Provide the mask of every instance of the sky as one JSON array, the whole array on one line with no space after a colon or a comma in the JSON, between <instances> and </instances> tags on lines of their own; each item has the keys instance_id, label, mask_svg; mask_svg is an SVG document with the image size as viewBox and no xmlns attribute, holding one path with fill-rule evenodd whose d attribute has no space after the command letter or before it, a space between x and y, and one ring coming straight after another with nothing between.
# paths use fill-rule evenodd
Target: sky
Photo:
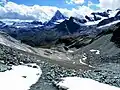
<instances>
[{"instance_id":1,"label":"sky","mask_svg":"<svg viewBox=\"0 0 120 90\"><path fill-rule=\"evenodd\" d=\"M72 16L80 18L83 16L88 15L90 15L92 12L105 11L108 9L115 10L119 8L120 8L120 0L28 0L0 0L1 1L0 4L1 5L0 10L0 18L17 19L40 19L42 21L46 21L51 19L51 18L55 13L58 10L63 14L69 17ZM5 4L2 4L3 3Z\"/></svg>"},{"instance_id":2,"label":"sky","mask_svg":"<svg viewBox=\"0 0 120 90\"><path fill-rule=\"evenodd\" d=\"M14 2L18 4L32 5L36 5L35 4L43 6L55 6L61 8L65 8L70 9L75 8L79 6L85 5L86 7L88 4L88 2L93 2L91 3L98 4L99 2L99 0L28 0L30 1L26 0L8 0ZM95 5L94 8L95 9L96 9Z\"/></svg>"}]
</instances>

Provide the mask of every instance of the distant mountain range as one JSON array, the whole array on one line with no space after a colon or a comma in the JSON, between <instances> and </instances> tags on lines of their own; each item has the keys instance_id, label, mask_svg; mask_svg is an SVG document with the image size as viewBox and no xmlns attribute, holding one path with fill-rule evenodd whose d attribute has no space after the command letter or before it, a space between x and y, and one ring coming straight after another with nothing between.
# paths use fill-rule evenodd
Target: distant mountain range
<instances>
[{"instance_id":1,"label":"distant mountain range","mask_svg":"<svg viewBox=\"0 0 120 90\"><path fill-rule=\"evenodd\" d=\"M20 23L22 27L24 23L29 24L31 23L29 22L39 22L35 24L38 25L36 24L40 25L38 24L43 25L47 25L47 26L61 23L62 22L67 19L69 19L69 17L68 17L63 14L58 10L56 12L51 19L44 22L42 20L40 21L41 20L37 21L31 20L26 20L12 19L1 19L1 21L7 24L11 23L17 26L19 24L20 27ZM118 9L113 11L111 10L107 10L104 12L96 12L90 13L92 14L88 16L88 15L83 16L83 18L77 18L82 21L80 23L88 25L98 24L99 22L105 19L113 18L114 17L118 17L120 13L120 10ZM113 21L119 20L119 18L118 18L115 20ZM47 16L46 16L43 18L47 18ZM75 18L77 17L72 16ZM18 24L15 24L16 23Z\"/></svg>"},{"instance_id":2,"label":"distant mountain range","mask_svg":"<svg viewBox=\"0 0 120 90\"><path fill-rule=\"evenodd\" d=\"M110 26L120 22L120 10L112 11L113 10L108 10L104 12L94 12L90 14L92 15L86 15L82 18L72 17L69 18L64 15L58 10L57 10L53 17L48 21L43 23L40 21L18 21L11 21L13 20L6 21L4 20L0 22L0 27L1 31L3 31L7 33L13 37L17 39L22 41L23 42L33 46L46 45L49 43L54 43L59 39L67 35L68 36L76 37L77 36L82 35L86 35L94 37L95 36L102 32L105 29L103 28L108 28L108 26Z\"/></svg>"}]
</instances>

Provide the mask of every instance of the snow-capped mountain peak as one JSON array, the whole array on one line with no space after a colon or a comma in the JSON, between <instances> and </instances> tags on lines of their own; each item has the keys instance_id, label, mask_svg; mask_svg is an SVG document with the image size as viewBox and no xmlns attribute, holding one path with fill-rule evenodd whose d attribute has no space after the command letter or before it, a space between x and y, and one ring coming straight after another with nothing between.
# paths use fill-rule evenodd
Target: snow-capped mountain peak
<instances>
[{"instance_id":1,"label":"snow-capped mountain peak","mask_svg":"<svg viewBox=\"0 0 120 90\"><path fill-rule=\"evenodd\" d=\"M58 20L62 19L66 19L67 17L62 14L58 9L55 14L52 18L53 19Z\"/></svg>"},{"instance_id":2,"label":"snow-capped mountain peak","mask_svg":"<svg viewBox=\"0 0 120 90\"><path fill-rule=\"evenodd\" d=\"M65 20L66 19L68 19L68 17L64 16L58 9L55 14L47 24L48 25L58 24Z\"/></svg>"}]
</instances>

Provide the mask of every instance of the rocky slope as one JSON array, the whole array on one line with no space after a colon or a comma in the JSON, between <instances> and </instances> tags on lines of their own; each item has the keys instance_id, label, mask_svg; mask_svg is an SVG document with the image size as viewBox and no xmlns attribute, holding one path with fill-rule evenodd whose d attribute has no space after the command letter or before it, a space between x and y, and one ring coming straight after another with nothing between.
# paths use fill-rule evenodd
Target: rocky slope
<instances>
[{"instance_id":1,"label":"rocky slope","mask_svg":"<svg viewBox=\"0 0 120 90\"><path fill-rule=\"evenodd\" d=\"M11 65L17 65L27 63L31 63L29 62L33 63L34 62L38 64L42 69L42 70L44 73L41 79L40 80L41 83L38 82L38 84L42 87L34 86L30 88L33 90L35 90L37 87L37 89L41 89L45 90L47 89L56 90L56 87L53 86L54 81L58 79L60 78L58 77L72 75L77 75L77 73L78 73L78 76L80 72L77 72L78 71L80 70L77 70L79 68L83 68L84 70L84 67L87 69L84 65L79 67L79 65L74 65L72 62L68 61L58 61L56 57L56 60L53 60L53 59L42 56L41 56L37 53L34 51L37 50L29 46L30 47L29 49L34 52L30 52L26 50L27 51L25 51L20 48L14 47L14 46L12 47L12 41L13 40L9 41L9 45L11 45L11 46L7 46L7 44L0 44L0 70L3 71L10 70ZM17 45L15 44L19 43L19 45L23 45L22 44L18 42L14 40L14 44ZM1 39L5 40L3 39L9 38L5 36ZM28 46L24 44L24 48L27 48ZM1 36L3 36L2 33ZM76 71L74 69L76 68ZM6 35L5 32L4 34ZM9 37L10 39L10 36Z\"/></svg>"}]
</instances>

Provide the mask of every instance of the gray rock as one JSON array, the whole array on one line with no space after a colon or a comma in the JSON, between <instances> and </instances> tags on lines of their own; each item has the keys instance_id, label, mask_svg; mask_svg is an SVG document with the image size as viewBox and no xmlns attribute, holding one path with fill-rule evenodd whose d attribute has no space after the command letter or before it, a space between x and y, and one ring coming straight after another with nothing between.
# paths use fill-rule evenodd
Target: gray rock
<instances>
[{"instance_id":1,"label":"gray rock","mask_svg":"<svg viewBox=\"0 0 120 90\"><path fill-rule=\"evenodd\" d=\"M0 72L4 72L8 70L11 70L12 69L11 66L3 65L5 64L0 63Z\"/></svg>"}]
</instances>

